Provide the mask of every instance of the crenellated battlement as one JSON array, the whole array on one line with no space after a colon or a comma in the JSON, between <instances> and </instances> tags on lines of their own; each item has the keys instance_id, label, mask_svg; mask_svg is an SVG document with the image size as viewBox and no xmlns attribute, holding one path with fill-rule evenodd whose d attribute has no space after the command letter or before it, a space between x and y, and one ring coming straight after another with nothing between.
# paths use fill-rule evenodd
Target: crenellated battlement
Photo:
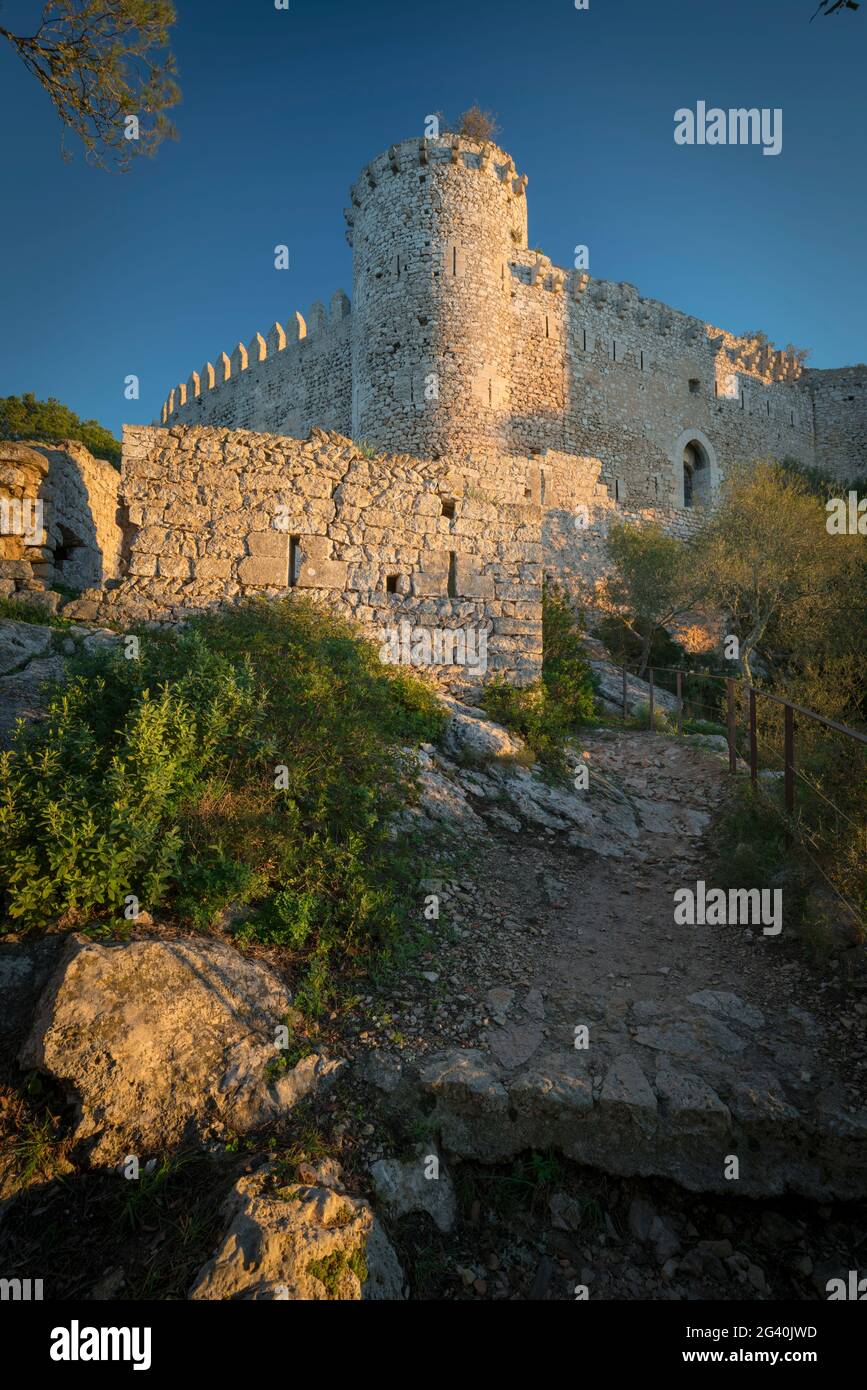
<instances>
[{"instance_id":1,"label":"crenellated battlement","mask_svg":"<svg viewBox=\"0 0 867 1390\"><path fill-rule=\"evenodd\" d=\"M284 325L276 320L265 334L256 332L248 343L239 342L230 353L223 352L216 358L216 366L208 360L199 372L193 371L189 378L172 389L162 407L160 418L162 424L194 422L186 418L186 409L211 392L217 392L231 384L236 384L243 374L266 363L273 363L277 357L315 338L318 346L329 335L346 335L351 306L349 298L343 290L339 290L332 296L329 313L320 301L313 301L306 319L295 310Z\"/></svg>"},{"instance_id":2,"label":"crenellated battlement","mask_svg":"<svg viewBox=\"0 0 867 1390\"><path fill-rule=\"evenodd\" d=\"M435 138L409 139L393 145L366 165L350 190L351 208L344 211L350 229L354 224L354 214L369 203L371 194L383 185L387 188L397 176L417 176L435 172L437 168L448 169L453 173L480 174L491 179L508 195L515 198L525 198L529 176L519 173L511 156L492 142L479 142L457 134L445 133Z\"/></svg>"}]
</instances>

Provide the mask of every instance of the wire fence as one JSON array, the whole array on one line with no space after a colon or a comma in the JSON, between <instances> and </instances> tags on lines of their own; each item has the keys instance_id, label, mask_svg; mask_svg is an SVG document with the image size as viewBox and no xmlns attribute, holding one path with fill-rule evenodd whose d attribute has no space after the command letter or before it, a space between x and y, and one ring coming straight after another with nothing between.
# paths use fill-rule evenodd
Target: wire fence
<instances>
[{"instance_id":1,"label":"wire fence","mask_svg":"<svg viewBox=\"0 0 867 1390\"><path fill-rule=\"evenodd\" d=\"M677 668L646 668L642 676L647 688L646 698L630 703L629 676L639 670L622 665L622 717L625 722L647 709L647 728L656 728L660 715L675 725L679 737L695 719L714 725L725 741L730 774L748 770L754 790L777 815L789 834L862 931L867 933L867 918L863 906L867 889L867 734L727 674ZM673 690L659 685L659 678L667 676Z\"/></svg>"}]
</instances>

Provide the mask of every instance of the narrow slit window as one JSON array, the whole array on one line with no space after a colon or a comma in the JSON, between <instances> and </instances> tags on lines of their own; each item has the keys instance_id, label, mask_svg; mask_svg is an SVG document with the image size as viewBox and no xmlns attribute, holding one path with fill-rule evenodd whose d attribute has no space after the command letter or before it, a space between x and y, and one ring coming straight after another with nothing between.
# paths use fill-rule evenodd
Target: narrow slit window
<instances>
[{"instance_id":1,"label":"narrow slit window","mask_svg":"<svg viewBox=\"0 0 867 1390\"><path fill-rule=\"evenodd\" d=\"M386 576L386 592L390 594L397 594L398 590L397 591L398 574L390 574Z\"/></svg>"},{"instance_id":2,"label":"narrow slit window","mask_svg":"<svg viewBox=\"0 0 867 1390\"><path fill-rule=\"evenodd\" d=\"M448 580L447 581L447 593L449 597L457 597L456 560L456 552L449 552Z\"/></svg>"},{"instance_id":3,"label":"narrow slit window","mask_svg":"<svg viewBox=\"0 0 867 1390\"><path fill-rule=\"evenodd\" d=\"M293 587L297 585L300 574L300 536L290 536L289 545L289 554L288 577L289 587Z\"/></svg>"}]
</instances>

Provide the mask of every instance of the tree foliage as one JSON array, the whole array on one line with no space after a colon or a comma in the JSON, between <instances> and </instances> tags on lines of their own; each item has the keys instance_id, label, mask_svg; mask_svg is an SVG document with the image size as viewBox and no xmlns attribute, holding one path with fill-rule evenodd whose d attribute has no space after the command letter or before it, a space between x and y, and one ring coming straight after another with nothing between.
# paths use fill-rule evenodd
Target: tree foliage
<instances>
[{"instance_id":1,"label":"tree foliage","mask_svg":"<svg viewBox=\"0 0 867 1390\"><path fill-rule=\"evenodd\" d=\"M176 63L169 46L169 30L177 18L171 0L47 0L36 33L22 37L0 26L0 38L6 39L50 98L64 127L82 139L88 161L100 167L126 171L136 156L152 155L165 138L175 138L176 131L164 112L180 100L180 91L175 81ZM131 138L127 117L138 118L137 138Z\"/></svg>"},{"instance_id":2,"label":"tree foliage","mask_svg":"<svg viewBox=\"0 0 867 1390\"><path fill-rule=\"evenodd\" d=\"M829 535L825 506L804 478L774 461L732 468L722 486L719 506L702 535L699 551L708 596L731 617L731 631L739 637L741 666L746 677L752 681L751 660L757 652L777 683L807 704L804 682L810 677L810 704L821 712L846 672L846 705L864 679L863 641L867 631L864 597L867 547L863 537ZM815 678L824 667L825 679Z\"/></svg>"},{"instance_id":3,"label":"tree foliage","mask_svg":"<svg viewBox=\"0 0 867 1390\"><path fill-rule=\"evenodd\" d=\"M94 456L105 459L119 468L121 453L121 443L106 429L95 420L82 421L75 413L52 396L46 401L39 401L29 392L23 395L0 398L0 438L11 440L31 440L49 443L60 443L68 439L80 441Z\"/></svg>"},{"instance_id":4,"label":"tree foliage","mask_svg":"<svg viewBox=\"0 0 867 1390\"><path fill-rule=\"evenodd\" d=\"M854 11L860 8L859 0L820 0L818 8L811 18L811 22L820 13L826 16L835 13L841 14L846 10L850 10Z\"/></svg>"},{"instance_id":5,"label":"tree foliage","mask_svg":"<svg viewBox=\"0 0 867 1390\"><path fill-rule=\"evenodd\" d=\"M612 525L605 542L612 569L599 590L599 601L612 613L616 614L627 630L640 640L639 675L644 673L655 634L689 611L700 597L702 586L693 563L691 549L678 540L668 536L656 525L636 526L625 523Z\"/></svg>"}]
</instances>

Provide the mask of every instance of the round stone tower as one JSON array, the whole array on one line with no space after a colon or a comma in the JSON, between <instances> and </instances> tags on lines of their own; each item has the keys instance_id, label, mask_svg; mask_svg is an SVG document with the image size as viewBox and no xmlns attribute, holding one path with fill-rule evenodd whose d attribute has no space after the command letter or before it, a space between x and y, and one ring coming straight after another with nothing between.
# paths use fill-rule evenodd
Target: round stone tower
<instances>
[{"instance_id":1,"label":"round stone tower","mask_svg":"<svg viewBox=\"0 0 867 1390\"><path fill-rule=\"evenodd\" d=\"M496 146L447 134L437 139L413 139L394 146L367 166L351 191L352 206L346 213L354 256L354 296L352 322L353 437L386 450L426 457L491 453L508 448L512 335L512 280L509 261L527 244L526 177L519 177L511 158Z\"/></svg>"}]
</instances>

